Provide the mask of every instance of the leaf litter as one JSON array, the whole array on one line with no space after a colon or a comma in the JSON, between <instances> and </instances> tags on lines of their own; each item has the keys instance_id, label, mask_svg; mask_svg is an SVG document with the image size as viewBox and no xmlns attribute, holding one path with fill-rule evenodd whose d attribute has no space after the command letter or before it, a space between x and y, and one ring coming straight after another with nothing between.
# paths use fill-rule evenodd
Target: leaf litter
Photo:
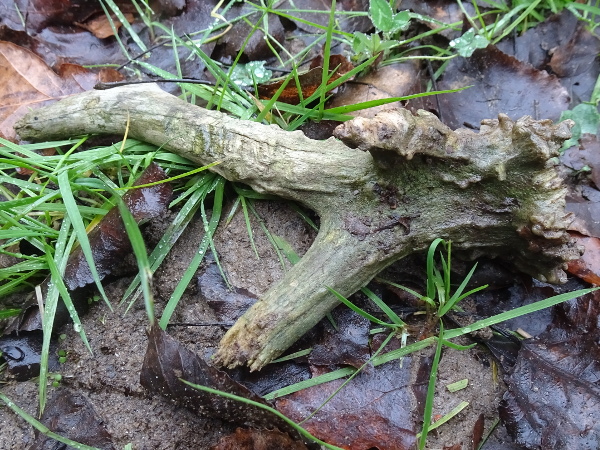
<instances>
[{"instance_id":1,"label":"leaf litter","mask_svg":"<svg viewBox=\"0 0 600 450\"><path fill-rule=\"evenodd\" d=\"M111 69L103 69L99 75L80 66L68 64L60 66L58 74L48 67L44 61L30 51L8 42L0 42L0 79L11 81L0 84L0 136L9 139L15 139L14 123L32 108L39 107L69 95L90 90L100 79L109 81L118 80L123 78L119 73Z\"/></svg>"},{"instance_id":2,"label":"leaf litter","mask_svg":"<svg viewBox=\"0 0 600 450\"><path fill-rule=\"evenodd\" d=\"M506 380L508 389L500 406L500 414L509 432L517 443L527 448L580 449L591 449L600 447L600 366L598 318L600 299L597 291L578 299L556 306L554 320L548 330L535 338L523 342L514 366L505 368L507 372Z\"/></svg>"}]
</instances>

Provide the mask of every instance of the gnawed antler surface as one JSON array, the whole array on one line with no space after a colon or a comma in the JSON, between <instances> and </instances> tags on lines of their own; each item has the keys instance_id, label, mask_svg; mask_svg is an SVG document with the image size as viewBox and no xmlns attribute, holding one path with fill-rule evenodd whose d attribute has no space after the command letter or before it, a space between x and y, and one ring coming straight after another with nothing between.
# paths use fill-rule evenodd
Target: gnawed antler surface
<instances>
[{"instance_id":1,"label":"gnawed antler surface","mask_svg":"<svg viewBox=\"0 0 600 450\"><path fill-rule=\"evenodd\" d=\"M235 119L185 103L155 87L131 86L77 95L27 115L16 127L22 138L39 140L93 133L123 134L129 117L129 136L163 147L203 165L218 161L222 162L211 169L232 181L244 182L259 192L266 192L301 202L321 215L321 226L317 238L305 256L224 335L214 361L230 368L244 363L257 370L281 354L338 303L327 286L347 296L358 290L389 264L413 252L425 249L435 237L452 239L454 247L478 255L499 256L512 260L518 268L540 279L555 282L564 281L563 265L579 255L565 230L570 220L564 211L564 187L550 160L570 134L568 121L554 125L549 121L536 121L527 116L514 122L505 115L483 122L480 133L463 130L452 131L431 114L422 111L416 116L405 110L388 110L370 120L358 118L337 127L338 140L314 141L297 132L286 132L276 127Z\"/></svg>"}]
</instances>

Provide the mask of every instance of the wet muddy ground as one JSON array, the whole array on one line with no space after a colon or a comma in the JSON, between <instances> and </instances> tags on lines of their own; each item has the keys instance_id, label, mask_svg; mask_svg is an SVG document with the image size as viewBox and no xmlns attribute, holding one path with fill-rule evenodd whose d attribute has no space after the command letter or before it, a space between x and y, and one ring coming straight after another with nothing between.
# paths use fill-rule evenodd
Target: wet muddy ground
<instances>
[{"instance_id":1,"label":"wet muddy ground","mask_svg":"<svg viewBox=\"0 0 600 450\"><path fill-rule=\"evenodd\" d=\"M116 449L132 442L134 449L204 449L215 445L222 436L232 433L237 426L209 417L200 417L189 411L173 404L159 395L147 392L140 384L140 371L146 349L148 320L141 300L124 315L125 305L119 305L119 301L130 280L129 276L107 284L106 290L115 307L114 313L100 300L82 320L94 354L90 355L71 325L64 327L66 338L60 342L60 348L67 352L67 361L59 367L62 378L59 388L49 388L49 397L64 395L65 389L79 393L89 400L111 436ZM442 416L463 400L471 404L449 423L430 434L429 449L462 443L462 449L470 448L470 441L476 421L483 414L487 431L498 415L496 409L504 389L502 382L494 374L490 358L484 349L477 348L467 351L445 349L440 366L434 413ZM256 258L251 246L242 213L238 213L228 226L219 228L215 242L222 266L231 284L258 296L283 275L283 268L272 246L256 221L252 218L255 242L260 258ZM186 231L154 278L155 301L158 316L192 257L203 234L199 219ZM270 233L283 237L300 256L309 248L315 233L286 203L262 201L255 204ZM225 331L223 326L179 326L168 329L170 334L199 355L209 358ZM32 427L5 407L0 405L0 450L29 448L35 440ZM187 290L171 322L190 324L214 323L214 314L194 280ZM26 382L8 382L1 391L29 413L37 416L37 382L33 380ZM469 387L456 393L449 393L444 386L464 378L469 378ZM169 220L167 216L164 220L150 225L149 233L159 233ZM507 445L489 443L489 448L509 448ZM397 367L401 370L401 362L393 362Z\"/></svg>"}]
</instances>

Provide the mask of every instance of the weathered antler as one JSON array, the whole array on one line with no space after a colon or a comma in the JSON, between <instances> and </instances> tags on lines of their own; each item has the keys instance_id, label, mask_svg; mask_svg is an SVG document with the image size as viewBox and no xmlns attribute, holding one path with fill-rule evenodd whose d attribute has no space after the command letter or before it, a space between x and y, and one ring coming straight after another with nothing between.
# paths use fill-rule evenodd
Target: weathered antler
<instances>
[{"instance_id":1,"label":"weathered antler","mask_svg":"<svg viewBox=\"0 0 600 450\"><path fill-rule=\"evenodd\" d=\"M290 346L338 303L327 287L349 296L389 264L415 251L422 250L437 236L453 240L454 247L476 255L501 256L513 260L516 267L540 279L556 283L564 280L563 264L579 255L565 230L569 220L564 211L565 189L550 160L570 134L568 121L555 125L525 117L514 122L505 115L483 122L479 134L466 130L452 131L431 114L421 111L415 117L407 110L388 110L370 120L357 118L337 128L336 134L346 145L335 139L315 142L299 132L285 132L277 127L233 119L223 114L190 105L154 87L131 86L81 94L28 114L16 127L22 138L39 140L93 133L123 134L129 119L129 136L158 145L203 165L218 161L222 162L211 169L230 180L245 183L260 192L266 192L298 201L320 214L321 227L315 242L303 258L224 335L214 361L230 368L245 363L258 370Z\"/></svg>"}]
</instances>

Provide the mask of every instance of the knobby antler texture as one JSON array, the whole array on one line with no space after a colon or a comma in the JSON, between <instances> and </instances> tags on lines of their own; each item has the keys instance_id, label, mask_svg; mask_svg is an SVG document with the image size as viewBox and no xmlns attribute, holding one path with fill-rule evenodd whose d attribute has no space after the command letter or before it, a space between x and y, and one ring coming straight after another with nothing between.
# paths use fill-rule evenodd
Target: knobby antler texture
<instances>
[{"instance_id":1,"label":"knobby antler texture","mask_svg":"<svg viewBox=\"0 0 600 450\"><path fill-rule=\"evenodd\" d=\"M327 286L347 296L358 290L389 264L411 253L425 249L435 237L451 239L455 248L477 255L498 256L512 260L518 268L544 281L563 282L563 264L579 255L565 230L570 221L564 210L565 189L550 160L570 134L569 122L554 124L525 117L514 122L503 114L496 120L483 120L480 132L448 129L434 115L421 111L416 116L405 110L388 110L371 119L356 118L340 126L335 133L340 140L314 141L297 132L286 132L276 127L233 119L221 113L192 106L156 88L144 85L83 93L29 114L15 126L22 138L39 140L93 133L123 134L129 118L129 136L164 147L201 165L221 161L211 169L230 180L246 183L258 192L266 192L301 202L321 215L321 227L316 240L305 256L224 335L216 355L215 363L230 367L245 364L258 370L289 347L338 303Z\"/></svg>"}]
</instances>

